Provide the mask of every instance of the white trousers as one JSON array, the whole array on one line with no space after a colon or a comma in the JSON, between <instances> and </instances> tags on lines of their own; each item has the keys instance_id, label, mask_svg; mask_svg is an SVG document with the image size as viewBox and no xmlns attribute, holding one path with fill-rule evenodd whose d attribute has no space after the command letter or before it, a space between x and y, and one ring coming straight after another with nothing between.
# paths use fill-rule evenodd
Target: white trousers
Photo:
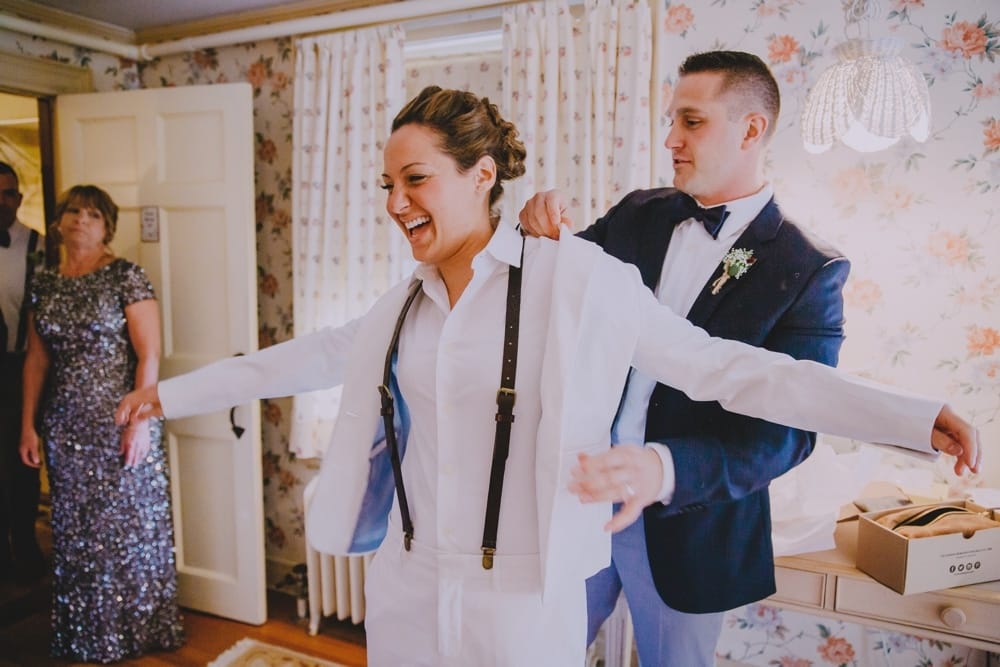
<instances>
[{"instance_id":1,"label":"white trousers","mask_svg":"<svg viewBox=\"0 0 1000 667\"><path fill-rule=\"evenodd\" d=\"M371 667L425 666L430 667L515 667L550 666L582 667L586 657L586 591L584 581L575 582L568 590L542 601L538 556L497 556L492 570L483 570L481 554L449 554L438 552L414 541L410 552L403 550L401 538L390 522L390 534L374 557L366 579L366 624L368 663Z\"/></svg>"}]
</instances>

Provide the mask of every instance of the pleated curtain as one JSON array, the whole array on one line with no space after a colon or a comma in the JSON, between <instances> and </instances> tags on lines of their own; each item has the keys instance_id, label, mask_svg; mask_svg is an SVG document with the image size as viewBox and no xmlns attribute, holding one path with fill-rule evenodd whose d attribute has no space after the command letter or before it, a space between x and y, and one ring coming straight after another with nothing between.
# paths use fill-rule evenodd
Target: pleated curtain
<instances>
[{"instance_id":1,"label":"pleated curtain","mask_svg":"<svg viewBox=\"0 0 1000 667\"><path fill-rule=\"evenodd\" d=\"M399 26L381 26L300 39L296 44L292 175L293 225L294 327L296 336L344 323L364 313L381 293L408 274L413 264L408 248L384 209L384 194L378 187L382 164L382 150L389 133L392 118L405 102L403 43L405 34ZM294 397L289 447L299 457L319 457L326 447L339 407L339 388Z\"/></svg>"},{"instance_id":2,"label":"pleated curtain","mask_svg":"<svg viewBox=\"0 0 1000 667\"><path fill-rule=\"evenodd\" d=\"M588 225L631 190L651 185L651 136L652 26L650 8L646 2L589 1L575 17L565 0L516 4L503 10L504 110L519 130L528 152L527 173L509 185L505 197L505 217L514 222L522 204L536 191L560 188L569 199L569 214L578 230Z\"/></svg>"}]
</instances>

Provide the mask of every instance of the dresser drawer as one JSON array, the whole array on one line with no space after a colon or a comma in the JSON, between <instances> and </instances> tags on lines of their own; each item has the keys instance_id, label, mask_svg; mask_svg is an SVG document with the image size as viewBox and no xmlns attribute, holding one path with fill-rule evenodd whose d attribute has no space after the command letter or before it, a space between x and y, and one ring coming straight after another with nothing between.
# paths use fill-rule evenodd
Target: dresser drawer
<instances>
[{"instance_id":1,"label":"dresser drawer","mask_svg":"<svg viewBox=\"0 0 1000 667\"><path fill-rule=\"evenodd\" d=\"M874 619L880 619L916 627L922 627L966 637L972 637L994 642L1000 641L1000 614L996 605L978 601L953 597L944 592L933 592L903 596L876 582L841 577L837 583L835 606L836 611Z\"/></svg>"},{"instance_id":2,"label":"dresser drawer","mask_svg":"<svg viewBox=\"0 0 1000 667\"><path fill-rule=\"evenodd\" d=\"M822 609L826 598L827 575L784 567L775 568L776 593L770 598L774 601Z\"/></svg>"}]
</instances>

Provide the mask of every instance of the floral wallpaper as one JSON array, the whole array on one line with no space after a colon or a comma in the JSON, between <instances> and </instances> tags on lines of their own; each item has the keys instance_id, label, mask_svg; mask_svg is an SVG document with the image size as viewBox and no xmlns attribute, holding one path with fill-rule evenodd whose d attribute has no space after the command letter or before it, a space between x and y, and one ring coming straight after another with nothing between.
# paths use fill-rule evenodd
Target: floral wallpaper
<instances>
[{"instance_id":1,"label":"floral wallpaper","mask_svg":"<svg viewBox=\"0 0 1000 667\"><path fill-rule=\"evenodd\" d=\"M896 34L905 40L904 52L926 75L932 98L932 137L924 144L906 140L883 152L863 154L838 146L823 155L805 154L798 136L798 120L807 91L833 59L832 49L846 37L841 3L817 0L652 0L658 69L651 98L654 109L665 110L681 58L698 50L726 48L754 51L769 63L781 83L783 108L769 163L769 176L787 215L841 248L854 265L846 290L848 335L840 365L884 381L942 395L979 426L988 453L984 471L976 480L957 480L944 462L932 466L935 480L958 491L970 486L1000 487L1000 454L990 445L1000 440L1000 268L994 255L1000 246L1000 44L1000 10L994 0L883 0L883 14L871 23L872 35ZM139 65L115 57L0 31L0 49L90 66L99 91L249 80L254 89L256 207L260 347L265 347L292 336L290 193L293 48L291 37L167 57ZM796 613L756 604L728 613L718 654L738 663L787 667L815 665L985 665L986 654L968 648ZM287 451L290 400L264 402L264 464L268 559L277 570L303 560L302 488L318 468L315 460L298 460ZM410 94L431 83L469 89L501 101L500 53L409 63L407 83ZM654 150L654 173L660 183L669 184L672 176L668 151ZM660 146L667 126L655 118Z\"/></svg>"},{"instance_id":2,"label":"floral wallpaper","mask_svg":"<svg viewBox=\"0 0 1000 667\"><path fill-rule=\"evenodd\" d=\"M720 656L737 664L773 667L818 667L822 665L857 667L873 666L910 667L989 667L987 654L979 650L880 629L855 625L832 619L816 617L759 604L752 604L727 615L724 623L723 636L717 651Z\"/></svg>"},{"instance_id":3,"label":"floral wallpaper","mask_svg":"<svg viewBox=\"0 0 1000 667\"><path fill-rule=\"evenodd\" d=\"M262 349L293 336L291 230L291 168L294 53L291 37L215 49L209 49L161 58L142 66L141 81L144 88L195 85L245 81L253 87L255 163L259 344ZM262 401L263 476L266 531L266 551L270 581L277 580L290 566L304 561L305 551L302 496L304 486L318 469L318 461L297 459L288 449L291 398Z\"/></svg>"}]
</instances>

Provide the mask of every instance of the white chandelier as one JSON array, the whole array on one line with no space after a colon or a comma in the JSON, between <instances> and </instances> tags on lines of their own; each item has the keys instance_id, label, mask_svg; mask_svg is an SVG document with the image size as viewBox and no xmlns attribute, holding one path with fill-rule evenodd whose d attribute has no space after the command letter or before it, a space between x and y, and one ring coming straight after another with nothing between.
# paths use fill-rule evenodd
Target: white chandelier
<instances>
[{"instance_id":1,"label":"white chandelier","mask_svg":"<svg viewBox=\"0 0 1000 667\"><path fill-rule=\"evenodd\" d=\"M806 150L813 153L825 152L837 140L858 151L869 152L881 150L894 144L908 134L921 143L928 138L930 130L930 95L925 79L915 66L900 55L904 41L896 37L868 38L850 39L834 48L839 62L824 71L806 99L801 118L801 131ZM861 21L870 21L878 12L875 0L843 0L848 27Z\"/></svg>"}]
</instances>

